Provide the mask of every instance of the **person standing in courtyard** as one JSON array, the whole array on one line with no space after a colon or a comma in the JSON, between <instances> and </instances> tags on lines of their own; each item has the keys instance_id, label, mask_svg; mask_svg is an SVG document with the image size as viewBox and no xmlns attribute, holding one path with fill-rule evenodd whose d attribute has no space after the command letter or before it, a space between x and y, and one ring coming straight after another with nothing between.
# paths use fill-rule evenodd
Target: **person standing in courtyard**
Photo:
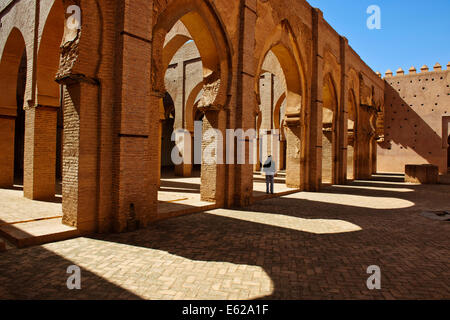
<instances>
[{"instance_id":1,"label":"person standing in courtyard","mask_svg":"<svg viewBox=\"0 0 450 320\"><path fill-rule=\"evenodd\" d=\"M276 173L275 163L273 160L271 155L269 155L263 166L263 171L265 175L266 179L266 193L269 194L274 194L274 177Z\"/></svg>"}]
</instances>

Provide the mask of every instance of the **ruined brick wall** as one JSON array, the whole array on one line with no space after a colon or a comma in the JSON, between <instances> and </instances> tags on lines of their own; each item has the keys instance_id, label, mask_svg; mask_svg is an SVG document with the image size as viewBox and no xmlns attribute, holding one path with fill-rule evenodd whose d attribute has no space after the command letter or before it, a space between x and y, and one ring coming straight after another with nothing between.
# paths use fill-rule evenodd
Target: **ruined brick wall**
<instances>
[{"instance_id":1,"label":"ruined brick wall","mask_svg":"<svg viewBox=\"0 0 450 320\"><path fill-rule=\"evenodd\" d=\"M412 68L408 75L400 69L394 77L389 71L386 75L384 127L384 141L378 143L378 172L394 172L403 173L407 164L433 164L439 167L440 173L447 173L447 140L450 133L448 129L450 120L450 69L442 70L438 64L431 72L425 65L419 74Z\"/></svg>"}]
</instances>

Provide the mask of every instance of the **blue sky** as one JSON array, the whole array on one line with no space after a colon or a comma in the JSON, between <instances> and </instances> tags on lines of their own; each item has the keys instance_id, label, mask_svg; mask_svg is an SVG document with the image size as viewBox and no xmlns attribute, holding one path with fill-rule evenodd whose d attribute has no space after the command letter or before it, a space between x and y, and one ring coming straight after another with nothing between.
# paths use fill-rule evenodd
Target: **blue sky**
<instances>
[{"instance_id":1,"label":"blue sky","mask_svg":"<svg viewBox=\"0 0 450 320\"><path fill-rule=\"evenodd\" d=\"M307 0L312 6L320 8L324 12L324 17L337 32L346 37L352 47L371 68L384 74L388 68L395 72L400 66L406 71L413 65L419 70L422 65L427 64L431 70L437 61L445 68L450 61L450 0L316 0ZM366 12L369 5L378 5L381 10L381 30L368 30L366 22L369 16Z\"/></svg>"}]
</instances>

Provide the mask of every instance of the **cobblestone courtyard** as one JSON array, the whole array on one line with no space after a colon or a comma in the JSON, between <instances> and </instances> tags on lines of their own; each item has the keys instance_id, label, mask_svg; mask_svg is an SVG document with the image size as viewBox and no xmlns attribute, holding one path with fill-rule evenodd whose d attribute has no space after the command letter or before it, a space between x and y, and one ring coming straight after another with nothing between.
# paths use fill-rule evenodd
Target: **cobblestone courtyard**
<instances>
[{"instance_id":1,"label":"cobblestone courtyard","mask_svg":"<svg viewBox=\"0 0 450 320\"><path fill-rule=\"evenodd\" d=\"M420 215L423 211L450 210L450 185L423 186L400 183L395 177L383 182L378 177L371 181L357 181L349 185L327 187L320 193L301 192L280 198L261 201L245 209L233 210L220 209L171 219L157 223L147 229L131 233L85 237L23 249L12 249L0 254L0 298L5 299L281 299L450 299L450 222L432 220ZM82 269L82 290L67 290L67 268L75 263ZM377 265L382 269L381 290L368 291L366 268L371 265Z\"/></svg>"}]
</instances>

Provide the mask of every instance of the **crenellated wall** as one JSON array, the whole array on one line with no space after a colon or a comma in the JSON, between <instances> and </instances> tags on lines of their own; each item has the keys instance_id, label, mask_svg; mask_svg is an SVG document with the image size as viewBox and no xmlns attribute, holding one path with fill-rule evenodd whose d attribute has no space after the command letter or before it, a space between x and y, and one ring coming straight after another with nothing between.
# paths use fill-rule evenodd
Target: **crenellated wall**
<instances>
[{"instance_id":1,"label":"crenellated wall","mask_svg":"<svg viewBox=\"0 0 450 320\"><path fill-rule=\"evenodd\" d=\"M448 144L450 120L450 62L445 70L438 62L431 71L427 66L423 66L418 73L414 67L410 67L408 75L402 69L398 69L395 76L389 69L386 73L385 82L384 137L378 144L378 168L380 172L392 172L403 173L407 164L432 164L438 166L440 173L447 173L449 165L448 160Z\"/></svg>"}]
</instances>

